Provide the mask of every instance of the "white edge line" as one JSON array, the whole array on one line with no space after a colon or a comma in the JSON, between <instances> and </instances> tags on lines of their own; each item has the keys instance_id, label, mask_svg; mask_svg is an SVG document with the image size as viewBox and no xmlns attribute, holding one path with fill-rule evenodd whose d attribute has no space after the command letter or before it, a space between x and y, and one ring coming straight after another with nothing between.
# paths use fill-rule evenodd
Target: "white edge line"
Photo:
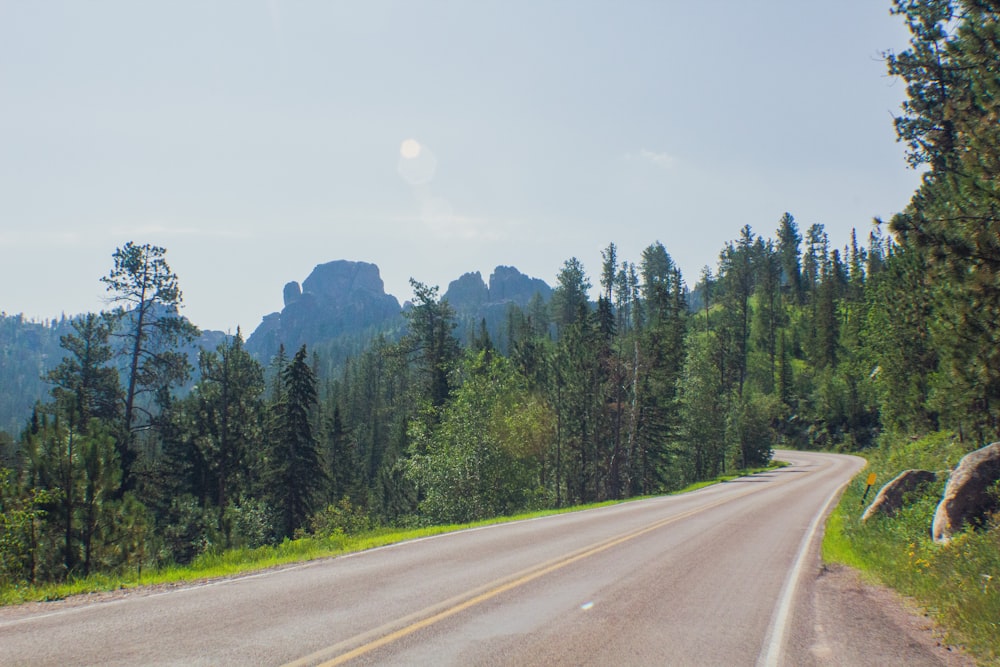
<instances>
[{"instance_id":1,"label":"white edge line","mask_svg":"<svg viewBox=\"0 0 1000 667\"><path fill-rule=\"evenodd\" d=\"M758 667L777 667L783 649L784 637L791 611L793 601L802 571L812 543L822 520L826 515L831 505L853 478L853 476L835 489L831 494L822 508L815 516L799 547L793 567L783 586L782 592L771 621L761 653L757 661Z\"/></svg>"}]
</instances>

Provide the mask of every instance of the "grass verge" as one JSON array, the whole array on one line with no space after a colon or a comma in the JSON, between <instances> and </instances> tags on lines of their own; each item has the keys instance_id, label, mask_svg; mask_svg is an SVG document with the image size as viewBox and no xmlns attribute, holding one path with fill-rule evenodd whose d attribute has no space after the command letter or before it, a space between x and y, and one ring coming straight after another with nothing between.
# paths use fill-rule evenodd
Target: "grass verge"
<instances>
[{"instance_id":1,"label":"grass verge","mask_svg":"<svg viewBox=\"0 0 1000 667\"><path fill-rule=\"evenodd\" d=\"M914 599L939 622L951 642L963 645L981 664L1000 666L1000 526L995 522L985 530L963 532L946 546L934 543L929 532L933 515L946 483L947 474L939 474L938 480L911 495L906 506L894 517L876 517L861 524L866 476L871 472L876 472L877 481L864 503L870 503L879 487L906 469L917 468L947 473L969 449L948 433L939 433L920 440L888 445L868 453L869 466L849 484L828 522L823 543L824 561L844 564L861 571L868 577Z\"/></svg>"},{"instance_id":2,"label":"grass verge","mask_svg":"<svg viewBox=\"0 0 1000 667\"><path fill-rule=\"evenodd\" d=\"M532 512L462 524L433 526L407 529L383 528L355 535L337 534L325 537L308 537L251 549L235 549L201 554L188 566L174 566L154 571L130 572L117 575L100 574L64 582L39 585L17 585L0 588L0 606L14 605L26 602L59 600L74 595L103 592L153 585L191 583L217 578L236 576L275 567L357 552L396 543L464 529L597 508L625 502L620 500ZM742 471L690 485L671 494L687 493L710 485L785 466L785 462L772 462L771 466Z\"/></svg>"}]
</instances>

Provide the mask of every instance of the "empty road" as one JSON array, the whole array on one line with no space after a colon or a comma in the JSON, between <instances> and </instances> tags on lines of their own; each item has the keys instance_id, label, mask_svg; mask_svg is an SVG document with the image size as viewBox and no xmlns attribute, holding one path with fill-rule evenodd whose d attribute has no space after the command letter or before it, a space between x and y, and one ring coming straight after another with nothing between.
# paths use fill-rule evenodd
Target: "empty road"
<instances>
[{"instance_id":1,"label":"empty road","mask_svg":"<svg viewBox=\"0 0 1000 667\"><path fill-rule=\"evenodd\" d=\"M818 548L823 516L843 484L865 464L860 458L816 453L778 452L792 466L681 495L648 499L598 509L459 532L239 578L161 592L134 592L117 599L81 605L58 604L0 610L0 665L325 665L348 664L409 665L685 665L940 664L873 610L859 617L843 599L827 599L822 588Z\"/></svg>"}]
</instances>

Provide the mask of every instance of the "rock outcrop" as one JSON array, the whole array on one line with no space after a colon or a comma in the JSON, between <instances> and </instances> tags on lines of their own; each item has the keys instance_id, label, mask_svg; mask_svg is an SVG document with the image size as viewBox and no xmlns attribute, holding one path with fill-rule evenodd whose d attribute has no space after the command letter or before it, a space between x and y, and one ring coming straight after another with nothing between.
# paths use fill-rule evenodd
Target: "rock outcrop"
<instances>
[{"instance_id":1,"label":"rock outcrop","mask_svg":"<svg viewBox=\"0 0 1000 667\"><path fill-rule=\"evenodd\" d=\"M882 487L875 498L862 517L862 522L868 521L872 517L878 514L889 516L894 516L903 506L906 496L918 491L920 487L936 481L936 476L934 472L923 470L906 470Z\"/></svg>"},{"instance_id":2,"label":"rock outcrop","mask_svg":"<svg viewBox=\"0 0 1000 667\"><path fill-rule=\"evenodd\" d=\"M494 303L514 302L523 307L527 305L535 294L539 294L544 301L548 301L552 293L552 289L545 281L522 274L518 269L508 266L497 266L490 277L489 288L489 302Z\"/></svg>"},{"instance_id":3,"label":"rock outcrop","mask_svg":"<svg viewBox=\"0 0 1000 667\"><path fill-rule=\"evenodd\" d=\"M498 265L491 274L488 287L479 272L467 273L450 284L444 297L455 311L459 326L455 333L464 342L472 339L480 330L481 323L485 322L487 330L493 342L503 344L509 309L512 304L524 309L537 295L544 303L551 298L552 289L545 281L527 276L514 267Z\"/></svg>"},{"instance_id":4,"label":"rock outcrop","mask_svg":"<svg viewBox=\"0 0 1000 667\"><path fill-rule=\"evenodd\" d=\"M482 278L481 273L477 271L465 274L450 283L444 297L456 312L476 312L491 300L489 290Z\"/></svg>"},{"instance_id":5,"label":"rock outcrop","mask_svg":"<svg viewBox=\"0 0 1000 667\"><path fill-rule=\"evenodd\" d=\"M283 286L283 307L281 311L264 316L260 324L247 340L245 348L266 364L277 352L281 344L291 355L303 344L327 356L329 362L334 363L347 354L356 354L376 332L399 332L403 327L402 310L396 297L386 294L378 267L371 263L340 260L316 266L303 282L290 281ZM508 308L512 303L524 308L537 296L547 302L553 290L542 280L527 276L513 267L497 266L486 285L480 272L470 272L451 282L444 296L455 311L459 326L455 334L466 343L479 328L480 322L485 320L490 334L496 341L506 326Z\"/></svg>"},{"instance_id":6,"label":"rock outcrop","mask_svg":"<svg viewBox=\"0 0 1000 667\"><path fill-rule=\"evenodd\" d=\"M551 287L543 280L527 276L514 267L498 265L490 276L489 285L485 283L479 271L467 273L450 283L444 296L452 307L460 314L476 314L484 308L498 305L505 306L512 303L525 307L537 293L544 301L548 301L552 292Z\"/></svg>"},{"instance_id":7,"label":"rock outcrop","mask_svg":"<svg viewBox=\"0 0 1000 667\"><path fill-rule=\"evenodd\" d=\"M1000 509L995 493L996 485L1000 477L1000 443L999 441L965 455L952 472L946 487L944 495L936 510L932 526L933 539L940 543L946 543L967 524L978 525L992 512Z\"/></svg>"},{"instance_id":8,"label":"rock outcrop","mask_svg":"<svg viewBox=\"0 0 1000 667\"><path fill-rule=\"evenodd\" d=\"M267 315L247 341L247 349L263 361L271 359L282 343L290 355L303 344L313 347L376 329L383 329L398 325L401 309L395 297L386 294L378 267L370 263L339 260L316 266L300 287L298 283L293 281L286 284L283 290L284 307L281 312Z\"/></svg>"},{"instance_id":9,"label":"rock outcrop","mask_svg":"<svg viewBox=\"0 0 1000 667\"><path fill-rule=\"evenodd\" d=\"M284 286L283 293L283 305L287 307L287 306L296 301L301 297L302 293L301 287L297 281L291 281Z\"/></svg>"}]
</instances>

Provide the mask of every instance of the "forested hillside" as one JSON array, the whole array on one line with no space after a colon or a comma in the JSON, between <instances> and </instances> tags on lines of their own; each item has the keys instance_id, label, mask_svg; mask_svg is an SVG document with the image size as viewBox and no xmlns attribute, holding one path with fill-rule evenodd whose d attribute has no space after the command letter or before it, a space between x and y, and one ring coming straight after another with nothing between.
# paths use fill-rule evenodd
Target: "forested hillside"
<instances>
[{"instance_id":1,"label":"forested hillside","mask_svg":"<svg viewBox=\"0 0 1000 667\"><path fill-rule=\"evenodd\" d=\"M52 396L8 447L4 491L4 574L9 581L63 578L100 569L188 561L205 549L269 543L307 531L362 525L464 521L524 510L662 492L739 467L765 463L773 446L869 446L879 431L880 389L893 375L873 372L875 346L887 330L872 323L873 295L900 260L899 249L873 232L866 248L832 249L821 225L810 226L804 242L791 214L780 219L775 241L756 235L749 226L723 248L716 272L706 271L698 288L705 307L689 310L684 280L663 244L653 243L635 262L618 257L614 243L605 249L595 305L590 277L576 258L565 261L550 302L508 303L502 352L483 326L467 346L459 343L455 312L435 288L413 281L414 297L401 340L379 340L322 382L315 371L323 362L306 348L279 352L267 366L246 352L240 333L199 356L195 388L183 397L177 391L192 373L181 351L198 333L176 313L181 291L160 247L130 244L118 250L106 282L123 306L114 312L75 319L61 341L66 357L47 377Z\"/></svg>"},{"instance_id":2,"label":"forested hillside","mask_svg":"<svg viewBox=\"0 0 1000 667\"><path fill-rule=\"evenodd\" d=\"M23 316L0 313L0 382L2 386L0 393L0 432L15 433L22 425L23 415L29 414L36 399L45 393L44 373L54 357L62 356L58 338L69 330L69 325L64 315L61 319L38 323L26 321Z\"/></svg>"},{"instance_id":3,"label":"forested hillside","mask_svg":"<svg viewBox=\"0 0 1000 667\"><path fill-rule=\"evenodd\" d=\"M883 436L868 457L872 470L885 482L908 469L939 471L935 482L905 494L906 503L897 516L861 521L856 510L864 495L858 482L849 487L827 530L829 557L864 569L881 581L918 600L949 631L949 640L962 643L984 664L996 664L1000 657L997 620L1000 616L1000 590L991 584L1000 569L1000 515L986 502L984 515L947 545L935 542L930 528L943 498L961 477L955 467L968 452L1000 439L1000 142L1000 3L976 1L898 1L892 10L910 27L912 48L898 54L886 54L890 73L906 82L908 99L895 124L899 138L907 145L910 164L924 170L923 182L902 214L895 216L888 225L898 245L880 278L869 289L869 344Z\"/></svg>"},{"instance_id":4,"label":"forested hillside","mask_svg":"<svg viewBox=\"0 0 1000 667\"><path fill-rule=\"evenodd\" d=\"M0 582L61 579L100 570L187 562L204 550L271 543L298 535L373 526L463 521L532 509L663 492L737 468L765 463L776 446L861 450L891 439L951 428L971 448L998 436L1000 268L997 11L988 3L899 2L914 31L913 50L887 58L890 71L908 82L910 101L896 124L914 163L928 165L923 185L903 215L833 242L817 220L802 226L789 213L742 226L690 288L664 244L653 242L638 257L624 258L610 242L592 276L575 257L564 260L551 300L507 305L502 337L490 336L486 322L471 336L437 288L413 281L414 296L401 339L379 339L324 378L324 359L306 346L279 350L266 365L253 359L238 334L199 356L197 385L183 398L176 392L192 371L177 352L196 332L175 314L182 293L160 247L130 243L117 251L106 282L122 308L74 321L62 344L67 356L50 374L51 398L9 442L0 498ZM127 355L124 367L110 363L115 354Z\"/></svg>"}]
</instances>

